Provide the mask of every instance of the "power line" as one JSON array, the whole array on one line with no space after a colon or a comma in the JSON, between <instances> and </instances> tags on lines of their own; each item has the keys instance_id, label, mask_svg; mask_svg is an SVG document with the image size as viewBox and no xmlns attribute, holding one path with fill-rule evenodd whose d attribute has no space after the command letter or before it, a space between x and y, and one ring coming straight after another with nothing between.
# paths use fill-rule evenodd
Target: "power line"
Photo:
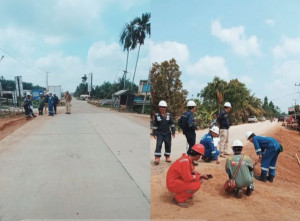
<instances>
[{"instance_id":1,"label":"power line","mask_svg":"<svg viewBox=\"0 0 300 221\"><path fill-rule=\"evenodd\" d=\"M272 100L276 100L284 98L292 95L296 94L296 92L293 92L293 93L285 95L284 96L271 99Z\"/></svg>"}]
</instances>

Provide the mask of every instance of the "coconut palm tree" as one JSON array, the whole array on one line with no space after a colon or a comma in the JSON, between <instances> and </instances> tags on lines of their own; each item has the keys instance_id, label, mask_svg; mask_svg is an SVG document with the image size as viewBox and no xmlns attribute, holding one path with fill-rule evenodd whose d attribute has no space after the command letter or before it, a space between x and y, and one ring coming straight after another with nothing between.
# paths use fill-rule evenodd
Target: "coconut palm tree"
<instances>
[{"instance_id":1,"label":"coconut palm tree","mask_svg":"<svg viewBox=\"0 0 300 221\"><path fill-rule=\"evenodd\" d=\"M133 45L133 50L136 46L137 43L139 45L135 68L132 81L131 86L134 84L134 80L139 57L140 49L141 45L143 45L146 37L148 34L149 38L151 34L150 21L151 14L149 13L143 13L141 17L138 17L133 20L133 22L135 26L134 35L134 39L135 45Z\"/></svg>"},{"instance_id":2,"label":"coconut palm tree","mask_svg":"<svg viewBox=\"0 0 300 221\"><path fill-rule=\"evenodd\" d=\"M123 89L125 89L126 76L128 65L129 51L134 49L136 47L137 43L135 37L134 39L135 25L133 21L129 23L127 23L125 24L121 32L120 37L120 43L123 47L123 51L127 51L126 67L124 71L124 78L123 76L124 81L124 85Z\"/></svg>"}]
</instances>

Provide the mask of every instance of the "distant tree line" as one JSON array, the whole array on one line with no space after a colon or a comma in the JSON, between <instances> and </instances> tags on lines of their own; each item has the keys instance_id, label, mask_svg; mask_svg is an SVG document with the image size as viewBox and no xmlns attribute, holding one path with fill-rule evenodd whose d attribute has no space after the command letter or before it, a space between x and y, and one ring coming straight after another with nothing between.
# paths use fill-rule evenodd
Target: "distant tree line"
<instances>
[{"instance_id":1,"label":"distant tree line","mask_svg":"<svg viewBox=\"0 0 300 221\"><path fill-rule=\"evenodd\" d=\"M263 102L252 93L246 86L237 79L233 79L228 82L216 77L210 82L197 94L197 98L193 99L197 105L195 116L196 124L203 128L207 128L210 124L214 113L218 114L223 107L223 104L228 101L232 104L232 109L229 115L231 124L238 124L247 122L249 116L253 115L259 117L264 116L268 118L278 117L281 113L279 108L272 101L268 102L268 98L266 96ZM157 112L158 108L157 105L160 100L165 100L168 105L168 111L171 112L175 119L178 119L185 110L186 109L187 97L188 91L182 88L182 83L180 79L181 73L179 66L176 63L176 59L172 59L169 61L165 61L159 64L155 62L152 66L151 73L151 113Z\"/></svg>"},{"instance_id":2,"label":"distant tree line","mask_svg":"<svg viewBox=\"0 0 300 221\"><path fill-rule=\"evenodd\" d=\"M0 78L0 82L2 86L2 90L5 91L11 91L16 90L16 84L14 80L6 80L2 75ZM23 89L26 90L40 89L44 89L45 91L45 88L41 86L37 85L33 85L32 83L23 82Z\"/></svg>"}]
</instances>

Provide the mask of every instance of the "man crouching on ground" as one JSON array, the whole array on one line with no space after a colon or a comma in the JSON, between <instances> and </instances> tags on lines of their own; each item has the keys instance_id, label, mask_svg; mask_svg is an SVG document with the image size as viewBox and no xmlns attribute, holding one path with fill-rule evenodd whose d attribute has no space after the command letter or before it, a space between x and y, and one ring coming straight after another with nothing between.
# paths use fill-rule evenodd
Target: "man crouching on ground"
<instances>
[{"instance_id":1,"label":"man crouching on ground","mask_svg":"<svg viewBox=\"0 0 300 221\"><path fill-rule=\"evenodd\" d=\"M205 149L202 144L195 144L190 151L189 156L183 153L182 157L175 161L170 167L167 173L167 177L166 181L167 187L169 191L175 193L173 201L178 206L187 208L189 205L187 200L192 198L195 192L199 190L201 186L201 182L202 178L207 180L213 176L209 175L210 174L201 175L196 171L192 161L198 161L203 154L204 156Z\"/></svg>"}]
</instances>

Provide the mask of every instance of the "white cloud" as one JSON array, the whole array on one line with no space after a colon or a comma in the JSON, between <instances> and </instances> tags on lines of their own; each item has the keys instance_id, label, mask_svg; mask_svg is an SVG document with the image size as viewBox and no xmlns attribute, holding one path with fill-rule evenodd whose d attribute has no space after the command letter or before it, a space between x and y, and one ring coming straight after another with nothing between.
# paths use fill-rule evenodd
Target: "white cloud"
<instances>
[{"instance_id":1,"label":"white cloud","mask_svg":"<svg viewBox=\"0 0 300 221\"><path fill-rule=\"evenodd\" d=\"M212 35L217 37L218 38L223 42L227 43L232 46L234 52L240 55L246 56L253 55L261 55L261 53L259 47L258 40L256 36L250 36L248 39L245 34L245 30L244 26L239 26L226 29L222 27L219 21L215 20L214 22L213 20L211 27L211 31Z\"/></svg>"},{"instance_id":2,"label":"white cloud","mask_svg":"<svg viewBox=\"0 0 300 221\"><path fill-rule=\"evenodd\" d=\"M271 19L266 19L265 22L267 25L274 26L275 24L275 20Z\"/></svg>"},{"instance_id":3,"label":"white cloud","mask_svg":"<svg viewBox=\"0 0 300 221\"><path fill-rule=\"evenodd\" d=\"M183 44L173 41L164 41L166 42L156 44L152 42L150 42L150 59L151 63L157 62L159 63L168 60L168 61L174 58L176 59L177 63L180 67L185 66L189 59L189 51L187 45Z\"/></svg>"},{"instance_id":4,"label":"white cloud","mask_svg":"<svg viewBox=\"0 0 300 221\"><path fill-rule=\"evenodd\" d=\"M300 38L293 38L283 37L283 44L281 45L276 45L272 50L273 54L275 58L284 58L288 56L289 55L300 55Z\"/></svg>"},{"instance_id":5,"label":"white cloud","mask_svg":"<svg viewBox=\"0 0 300 221\"><path fill-rule=\"evenodd\" d=\"M205 56L201 58L195 64L189 65L186 69L186 70L189 75L198 76L207 76L205 77L212 76L218 76L223 79L228 79L229 73L225 60L221 57L217 57Z\"/></svg>"},{"instance_id":6,"label":"white cloud","mask_svg":"<svg viewBox=\"0 0 300 221\"><path fill-rule=\"evenodd\" d=\"M44 42L47 44L52 46L61 44L62 42L63 44L64 38L63 36L47 36L46 38L45 36Z\"/></svg>"}]
</instances>

